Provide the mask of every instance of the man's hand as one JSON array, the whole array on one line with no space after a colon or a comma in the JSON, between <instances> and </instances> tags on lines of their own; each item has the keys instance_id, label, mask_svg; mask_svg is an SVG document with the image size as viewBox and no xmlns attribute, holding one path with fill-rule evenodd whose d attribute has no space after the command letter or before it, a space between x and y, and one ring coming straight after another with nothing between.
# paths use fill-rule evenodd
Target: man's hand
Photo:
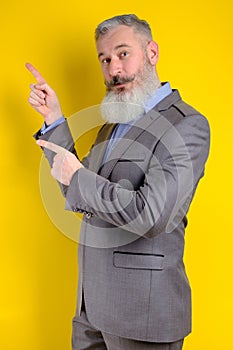
<instances>
[{"instance_id":1,"label":"man's hand","mask_svg":"<svg viewBox=\"0 0 233 350\"><path fill-rule=\"evenodd\" d=\"M29 63L26 63L26 67L32 74L36 80L38 84L30 84L30 88L31 90L30 95L28 101L33 108L42 115L46 124L49 125L59 119L62 115L60 104L56 94L47 83L41 74L37 71L35 67Z\"/></svg>"},{"instance_id":2,"label":"man's hand","mask_svg":"<svg viewBox=\"0 0 233 350\"><path fill-rule=\"evenodd\" d=\"M54 158L52 167L51 172L52 176L61 183L65 185L69 186L71 179L73 175L78 169L83 168L83 166L76 157L75 155L64 148L53 143L42 140L37 140L37 144L42 147L50 150L56 153L55 157Z\"/></svg>"}]
</instances>

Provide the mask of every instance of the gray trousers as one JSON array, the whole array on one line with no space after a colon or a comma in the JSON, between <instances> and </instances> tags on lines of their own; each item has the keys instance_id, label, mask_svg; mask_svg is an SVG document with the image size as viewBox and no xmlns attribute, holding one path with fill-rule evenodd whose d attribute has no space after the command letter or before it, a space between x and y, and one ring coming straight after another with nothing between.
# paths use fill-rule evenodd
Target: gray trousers
<instances>
[{"instance_id":1,"label":"gray trousers","mask_svg":"<svg viewBox=\"0 0 233 350\"><path fill-rule=\"evenodd\" d=\"M72 350L137 350L181 350L183 345L183 339L176 342L170 343L154 343L123 338L108 333L102 332L93 327L88 320L86 314L85 309L86 308L82 307L81 315L74 317L73 322L72 345Z\"/></svg>"}]
</instances>

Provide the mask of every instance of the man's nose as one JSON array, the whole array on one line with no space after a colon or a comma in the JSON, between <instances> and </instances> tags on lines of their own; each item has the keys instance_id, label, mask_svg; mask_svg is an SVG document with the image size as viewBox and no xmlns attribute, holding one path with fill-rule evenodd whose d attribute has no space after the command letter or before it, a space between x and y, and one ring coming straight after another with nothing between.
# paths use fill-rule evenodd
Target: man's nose
<instances>
[{"instance_id":1,"label":"man's nose","mask_svg":"<svg viewBox=\"0 0 233 350\"><path fill-rule=\"evenodd\" d=\"M111 61L109 65L109 73L110 77L113 77L122 73L122 65L119 59L115 58L117 59L111 59Z\"/></svg>"}]
</instances>

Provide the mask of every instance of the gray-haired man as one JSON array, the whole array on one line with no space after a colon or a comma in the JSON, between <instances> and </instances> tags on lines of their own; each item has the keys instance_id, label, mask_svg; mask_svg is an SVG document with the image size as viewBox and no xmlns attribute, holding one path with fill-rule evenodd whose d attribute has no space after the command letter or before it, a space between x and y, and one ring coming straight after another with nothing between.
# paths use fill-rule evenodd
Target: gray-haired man
<instances>
[{"instance_id":1,"label":"gray-haired man","mask_svg":"<svg viewBox=\"0 0 233 350\"><path fill-rule=\"evenodd\" d=\"M156 69L158 58L158 45L153 41L149 24L133 15L123 15L106 20L96 28L96 47L107 90L101 105L102 116L106 122L100 130L95 143L89 154L81 163L77 157L70 132L55 93L32 65L26 64L38 83L31 85L30 103L44 118L45 124L36 136L52 167L52 174L61 184L67 203L67 209L84 214L80 236L79 253L79 295L76 315L73 320L73 350L82 349L133 349L181 350L185 336L191 332L191 293L183 262L184 232L187 224L186 215L198 183L204 172L204 166L209 152L209 124L202 115L182 100L177 90L171 90L169 83L161 84Z\"/></svg>"}]
</instances>

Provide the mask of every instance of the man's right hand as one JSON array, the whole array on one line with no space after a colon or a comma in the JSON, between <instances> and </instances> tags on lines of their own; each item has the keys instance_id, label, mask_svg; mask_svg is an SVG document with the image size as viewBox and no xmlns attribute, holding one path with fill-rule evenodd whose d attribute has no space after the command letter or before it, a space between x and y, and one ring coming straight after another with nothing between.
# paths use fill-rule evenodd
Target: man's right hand
<instances>
[{"instance_id":1,"label":"man's right hand","mask_svg":"<svg viewBox=\"0 0 233 350\"><path fill-rule=\"evenodd\" d=\"M38 84L30 84L30 88L31 90L30 95L28 101L33 108L42 115L46 124L49 125L56 121L63 115L62 112L59 101L56 94L48 84L41 74L36 69L32 64L26 62L26 67L32 74L36 80Z\"/></svg>"}]
</instances>

